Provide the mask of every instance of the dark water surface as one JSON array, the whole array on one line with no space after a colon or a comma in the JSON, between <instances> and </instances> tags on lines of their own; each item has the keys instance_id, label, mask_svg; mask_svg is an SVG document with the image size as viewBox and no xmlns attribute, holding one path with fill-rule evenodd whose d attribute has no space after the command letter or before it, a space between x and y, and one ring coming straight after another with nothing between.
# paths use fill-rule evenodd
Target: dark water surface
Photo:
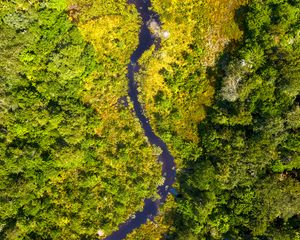
<instances>
[{"instance_id":1,"label":"dark water surface","mask_svg":"<svg viewBox=\"0 0 300 240\"><path fill-rule=\"evenodd\" d=\"M171 186L175 181L176 170L173 156L170 153L166 145L153 131L148 120L144 114L141 105L138 100L138 96L137 85L134 79L134 74L138 72L140 68L137 63L138 60L146 50L148 50L154 43L158 50L160 43L160 39L153 37L147 26L147 22L150 20L155 20L159 26L161 25L159 17L156 13L148 9L152 6L150 0L129 0L128 3L135 5L142 19L142 23L139 35L139 45L130 58L131 62L128 66L129 91L128 93L132 102L133 102L135 112L144 130L145 135L151 144L160 147L163 153L158 157L158 161L162 162L162 174L165 178L163 185L158 187L157 191L161 199L154 201L151 199L145 199L143 211L135 213L135 217L128 220L124 223L120 225L118 230L114 232L109 236L104 239L107 240L119 240L123 239L131 232L135 229L146 223L147 219L153 220L154 216L157 215L159 206L164 203L170 190Z\"/></svg>"}]
</instances>

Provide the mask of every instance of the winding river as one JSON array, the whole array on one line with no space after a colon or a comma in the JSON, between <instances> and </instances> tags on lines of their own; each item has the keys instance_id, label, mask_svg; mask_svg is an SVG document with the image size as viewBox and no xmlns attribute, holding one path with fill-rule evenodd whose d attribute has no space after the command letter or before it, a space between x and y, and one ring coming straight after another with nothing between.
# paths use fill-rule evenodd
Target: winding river
<instances>
[{"instance_id":1,"label":"winding river","mask_svg":"<svg viewBox=\"0 0 300 240\"><path fill-rule=\"evenodd\" d=\"M145 134L150 144L155 145L161 148L162 152L158 157L158 161L162 163L162 175L164 178L164 183L156 189L160 197L158 200L146 199L144 201L144 207L142 211L134 214L135 217L128 220L124 223L120 225L118 230L114 232L109 236L104 239L107 240L119 240L123 239L131 232L135 229L146 223L147 219L153 220L158 212L159 206L165 202L172 185L175 181L176 170L173 156L170 153L164 141L155 134L148 120L144 114L142 107L138 100L138 95L137 84L134 78L135 73L139 72L140 66L137 64L139 59L145 51L149 49L154 43L157 50L160 46L160 41L159 37L154 37L151 33L147 25L150 20L154 20L160 27L161 23L159 17L154 11L150 10L151 4L150 0L129 0L128 3L135 5L142 19L142 23L139 35L139 44L137 48L133 53L130 59L131 61L128 67L129 91L128 93L132 102L133 102L135 113L141 124Z\"/></svg>"}]
</instances>

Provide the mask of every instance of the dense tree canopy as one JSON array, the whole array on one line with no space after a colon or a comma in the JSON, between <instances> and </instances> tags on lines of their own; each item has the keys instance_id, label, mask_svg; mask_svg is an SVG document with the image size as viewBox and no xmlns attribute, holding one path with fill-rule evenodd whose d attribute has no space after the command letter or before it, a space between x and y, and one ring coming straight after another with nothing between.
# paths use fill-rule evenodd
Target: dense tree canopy
<instances>
[{"instance_id":1,"label":"dense tree canopy","mask_svg":"<svg viewBox=\"0 0 300 240\"><path fill-rule=\"evenodd\" d=\"M162 28L150 28L161 40L159 49L154 51L154 46L140 58L141 71L136 77L139 87L139 98L154 130L166 143L175 157L178 173L176 188L179 194L177 198L170 196L153 223L149 222L129 235L127 239L147 240L158 239L253 239L300 240L300 105L300 0L152 0L153 9L161 16ZM136 9L125 0L110 1L106 0L0 0L0 239L97 239L98 229L108 235L143 206L143 198L157 197L156 188L162 181L161 168L156 159L160 149L149 144L135 115L127 94L128 89L127 68L131 54L137 46L140 20Z\"/></svg>"},{"instance_id":2,"label":"dense tree canopy","mask_svg":"<svg viewBox=\"0 0 300 240\"><path fill-rule=\"evenodd\" d=\"M178 201L177 210L178 217L176 225L178 230L175 234L175 239L202 239L206 238L219 239L227 238L232 239L260 238L265 237L269 239L299 239L300 190L299 175L300 162L299 153L300 149L299 140L299 99L300 41L299 36L300 28L300 6L298 1L277 0L261 1L252 1L247 8L244 21L245 36L238 49L223 55L219 62L219 67L215 79L216 92L213 106L207 109L207 117L199 126L200 146L203 152L198 160L187 163L187 171L181 174L180 180L184 198Z\"/></svg>"},{"instance_id":3,"label":"dense tree canopy","mask_svg":"<svg viewBox=\"0 0 300 240\"><path fill-rule=\"evenodd\" d=\"M97 237L96 233L100 228L107 234L114 230L132 214L143 206L143 198L155 196L156 188L160 181L160 166L156 160L156 150L147 143L142 130L132 111L132 106L127 104L126 96L127 92L126 65L137 41L138 18L126 1L117 1L103 9L97 9L97 15L105 19L114 11L116 20L124 18L131 22L131 26L125 26L133 33L124 36L125 30L109 29L118 40L114 46L104 46L114 59L108 57L106 52L93 47L93 39L88 38L100 27L95 28L94 32L86 26L93 23L93 6L89 5L84 8L78 3L68 6L65 1L1 1L0 86L1 90L0 137L0 239L92 239ZM72 20L70 8L74 11L82 8L78 28ZM127 46L127 54L124 54L124 47L128 42L132 44ZM125 27L118 23L121 29Z\"/></svg>"}]
</instances>

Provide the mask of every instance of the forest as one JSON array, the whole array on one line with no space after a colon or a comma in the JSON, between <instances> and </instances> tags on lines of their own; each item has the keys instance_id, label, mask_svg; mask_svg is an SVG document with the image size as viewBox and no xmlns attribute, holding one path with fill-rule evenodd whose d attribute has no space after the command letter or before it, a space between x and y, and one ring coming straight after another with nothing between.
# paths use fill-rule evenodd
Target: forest
<instances>
[{"instance_id":1,"label":"forest","mask_svg":"<svg viewBox=\"0 0 300 240\"><path fill-rule=\"evenodd\" d=\"M157 30L161 38L160 49L150 48L139 61L141 69L137 76L139 99L152 127L168 146L175 159L178 179L174 185L179 194L175 197L170 195L156 217L128 235L126 240L156 240L161 239L184 240L240 240L300 240L300 232L300 4L300 0L152 0L152 10L158 13L163 27ZM143 199L158 198L157 187L162 184L161 166L157 160L160 149L148 142L128 95L127 67L131 55L138 45L141 20L136 8L125 0L0 0L0 184L0 239L8 240L35 239L104 239L96 233L100 231L108 236L143 207Z\"/></svg>"},{"instance_id":2,"label":"forest","mask_svg":"<svg viewBox=\"0 0 300 240\"><path fill-rule=\"evenodd\" d=\"M1 1L1 64L0 163L0 239L97 239L96 233L100 229L108 233L114 230L131 215L143 206L143 198L156 196L156 188L161 180L160 167L156 160L157 150L148 143L144 136L140 125L132 112L132 106L125 107L127 93L126 64L138 41L137 33L139 20L135 9L122 1L114 1L107 6L95 1L95 5L89 5L85 2L43 1ZM81 18L76 20L76 10L81 7ZM98 37L107 36L107 32L115 32L107 39ZM98 39L112 46L102 46ZM94 32L94 27L105 32ZM102 49L109 49L109 56ZM124 22L129 22L125 29Z\"/></svg>"}]
</instances>

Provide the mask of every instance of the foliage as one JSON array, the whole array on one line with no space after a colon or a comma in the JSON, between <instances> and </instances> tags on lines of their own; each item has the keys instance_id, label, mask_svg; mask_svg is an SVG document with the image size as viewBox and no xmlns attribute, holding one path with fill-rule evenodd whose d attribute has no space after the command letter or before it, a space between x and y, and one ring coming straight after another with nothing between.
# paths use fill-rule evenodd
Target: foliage
<instances>
[{"instance_id":1,"label":"foliage","mask_svg":"<svg viewBox=\"0 0 300 240\"><path fill-rule=\"evenodd\" d=\"M168 143L175 158L179 171L185 161L191 161L196 159L201 155L201 150L198 146L199 140L197 129L198 123L205 118L205 107L210 105L214 90L211 83L206 74L207 66L213 64L216 55L230 39L237 39L242 35L234 21L234 10L246 1L196 1L192 0L182 1L160 1L152 0L152 4L155 11L159 13L162 24L160 31L162 38L160 49L154 52L154 48L145 53L140 61L142 70L138 77L140 86L140 100L143 104L152 125L158 134Z\"/></svg>"},{"instance_id":2,"label":"foliage","mask_svg":"<svg viewBox=\"0 0 300 240\"><path fill-rule=\"evenodd\" d=\"M236 9L249 1L193 0L152 0L153 8L161 17L162 29L155 29L162 38L158 52L153 47L140 58L141 72L137 77L140 91L139 97L154 129L170 147L179 167L177 187L181 197L174 199L170 196L153 223L149 222L129 235L127 239L190 239L300 239L300 178L299 137L300 109L299 105L300 47L300 4L298 0L253 0L246 6ZM157 184L161 181L161 167L156 160L158 150L148 143L127 96L127 66L131 54L137 46L140 20L136 9L124 0L109 1L81 0L18 0L10 1L0 0L0 178L0 239L96 239L98 229L107 235L143 206L143 198L155 197ZM226 50L213 69L216 57L226 46Z\"/></svg>"},{"instance_id":3,"label":"foliage","mask_svg":"<svg viewBox=\"0 0 300 240\"><path fill-rule=\"evenodd\" d=\"M140 228L136 229L131 233L127 235L126 240L158 240L164 238L164 236L166 236L168 232L173 230L173 226L172 225L174 221L174 206L175 202L173 196L169 195L166 201L163 206L161 206L159 210L159 214L155 217L153 221L148 220L146 224L143 224Z\"/></svg>"},{"instance_id":4,"label":"foliage","mask_svg":"<svg viewBox=\"0 0 300 240\"><path fill-rule=\"evenodd\" d=\"M0 235L0 239L95 239L97 231L101 228L107 234L114 230L134 212L142 207L143 199L155 195L157 184L160 180L161 167L156 160L155 151L146 140L140 125L126 99L127 89L126 68L130 54L137 45L138 18L132 7L127 7L126 1L114 1L103 8L82 2L83 6L80 12L76 12L79 7L69 2L52 0L38 1L14 0L16 1L1 1L0 80L1 89L0 112ZM116 41L111 45L105 45L107 52L96 46L99 42L95 42L98 36L109 42L111 36ZM102 28L106 21L111 22L112 26L105 29L111 33L109 38ZM130 43L124 52L126 43Z\"/></svg>"},{"instance_id":5,"label":"foliage","mask_svg":"<svg viewBox=\"0 0 300 240\"><path fill-rule=\"evenodd\" d=\"M202 150L202 154L196 162L186 163L186 171L181 172L180 185L184 198L177 203L177 220L175 224L177 229L173 232L173 239L186 239L192 235L196 239L299 239L299 218L300 208L298 199L300 194L299 171L300 167L299 156L299 68L300 44L299 34L300 6L298 1L278 0L270 0L266 1L254 0L247 6L244 22L245 36L236 50L224 55L219 64L219 69L216 74L216 91L214 103L207 111L207 118L199 124L200 146Z\"/></svg>"}]
</instances>

